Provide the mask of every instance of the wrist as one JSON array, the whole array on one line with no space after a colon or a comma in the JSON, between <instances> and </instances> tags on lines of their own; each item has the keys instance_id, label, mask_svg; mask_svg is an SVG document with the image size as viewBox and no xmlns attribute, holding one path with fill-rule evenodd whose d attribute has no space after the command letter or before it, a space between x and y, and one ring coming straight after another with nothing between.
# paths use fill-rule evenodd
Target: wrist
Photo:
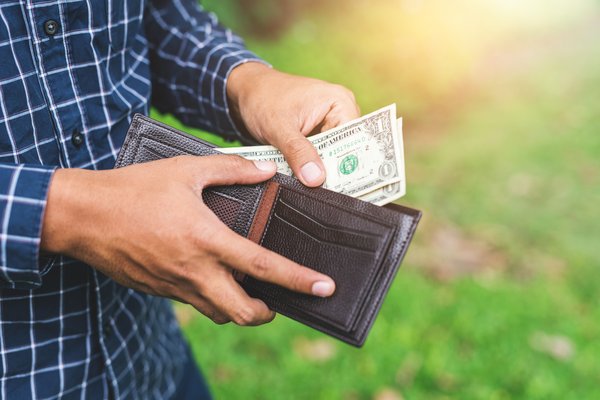
<instances>
[{"instance_id":1,"label":"wrist","mask_svg":"<svg viewBox=\"0 0 600 400\"><path fill-rule=\"evenodd\" d=\"M47 201L42 225L41 248L45 252L57 254L68 254L76 245L77 239L82 237L81 230L86 224L83 218L89 201L87 199L90 193L89 186L95 172L81 169L58 169L53 175L48 192Z\"/></svg>"},{"instance_id":2,"label":"wrist","mask_svg":"<svg viewBox=\"0 0 600 400\"><path fill-rule=\"evenodd\" d=\"M266 79L278 72L269 66L259 62L248 62L239 65L232 70L228 77L226 87L229 110L229 114L238 132L241 136L249 139L262 141L257 135L256 128L250 119L257 111L253 105L261 96L261 88ZM259 106L262 101L258 100Z\"/></svg>"},{"instance_id":3,"label":"wrist","mask_svg":"<svg viewBox=\"0 0 600 400\"><path fill-rule=\"evenodd\" d=\"M228 101L233 108L238 109L241 101L252 91L252 89L261 78L275 71L272 68L260 62L251 61L239 65L232 70L227 80L227 84L226 88Z\"/></svg>"}]
</instances>

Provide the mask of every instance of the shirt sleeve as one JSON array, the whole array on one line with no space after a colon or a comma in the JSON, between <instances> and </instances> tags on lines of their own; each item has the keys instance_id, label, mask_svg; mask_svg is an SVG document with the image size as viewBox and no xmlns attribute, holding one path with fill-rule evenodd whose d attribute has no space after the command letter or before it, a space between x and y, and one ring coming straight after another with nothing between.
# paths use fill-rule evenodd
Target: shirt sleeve
<instances>
[{"instance_id":1,"label":"shirt sleeve","mask_svg":"<svg viewBox=\"0 0 600 400\"><path fill-rule=\"evenodd\" d=\"M0 163L0 239L0 288L32 289L40 286L43 273L47 270L47 266L42 265L40 257L40 241L43 218L49 186L55 167L23 164L10 164Z\"/></svg>"},{"instance_id":2,"label":"shirt sleeve","mask_svg":"<svg viewBox=\"0 0 600 400\"><path fill-rule=\"evenodd\" d=\"M161 112L172 113L185 124L228 136L243 137L236 127L229 113L226 91L226 83L230 72L238 65L250 61L264 62L254 54L245 48L243 41L229 30L219 24L215 15L204 11L197 0L152 0L146 10L145 21L146 34L149 40L150 64L153 85L152 104Z\"/></svg>"}]
</instances>

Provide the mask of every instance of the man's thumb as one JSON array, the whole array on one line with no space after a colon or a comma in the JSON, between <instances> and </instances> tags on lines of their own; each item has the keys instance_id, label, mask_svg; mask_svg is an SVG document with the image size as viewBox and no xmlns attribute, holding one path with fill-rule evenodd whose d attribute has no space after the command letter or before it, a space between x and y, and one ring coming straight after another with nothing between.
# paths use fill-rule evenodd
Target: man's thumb
<instances>
[{"instance_id":1,"label":"man's thumb","mask_svg":"<svg viewBox=\"0 0 600 400\"><path fill-rule=\"evenodd\" d=\"M274 143L283 154L286 160L292 169L295 175L304 185L313 187L321 185L325 180L325 168L315 148L305 137L299 133L293 137L285 139L279 143Z\"/></svg>"},{"instance_id":2,"label":"man's thumb","mask_svg":"<svg viewBox=\"0 0 600 400\"><path fill-rule=\"evenodd\" d=\"M201 172L205 183L208 186L232 185L237 184L253 184L262 182L273 177L276 171L276 166L274 162L268 161L251 161L236 155L210 155L212 156L203 157L199 160L203 163Z\"/></svg>"}]
</instances>

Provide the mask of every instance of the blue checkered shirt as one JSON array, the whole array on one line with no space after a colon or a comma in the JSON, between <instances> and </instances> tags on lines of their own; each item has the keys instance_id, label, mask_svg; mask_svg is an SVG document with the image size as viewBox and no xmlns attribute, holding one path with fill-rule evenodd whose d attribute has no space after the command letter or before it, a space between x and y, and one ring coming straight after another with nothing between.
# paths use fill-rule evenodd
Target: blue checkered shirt
<instances>
[{"instance_id":1,"label":"blue checkered shirt","mask_svg":"<svg viewBox=\"0 0 600 400\"><path fill-rule=\"evenodd\" d=\"M161 111L173 113L186 124L233 136L237 132L228 114L225 87L227 75L236 65L257 58L246 49L240 39L219 25L214 16L202 10L195 0L61 0L0 1L0 398L153 398L166 399L174 393L182 373L181 368L187 359L186 348L169 302L121 286L81 262L61 256L47 257L40 253L40 233L48 188L54 170L60 167L98 169L112 169L133 113L147 113L151 103Z\"/></svg>"}]
</instances>

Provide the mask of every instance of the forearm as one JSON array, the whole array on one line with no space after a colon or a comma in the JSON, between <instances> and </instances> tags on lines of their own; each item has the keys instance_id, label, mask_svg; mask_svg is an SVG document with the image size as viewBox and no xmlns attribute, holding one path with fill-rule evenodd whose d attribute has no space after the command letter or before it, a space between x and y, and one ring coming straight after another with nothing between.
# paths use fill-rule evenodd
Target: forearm
<instances>
[{"instance_id":1,"label":"forearm","mask_svg":"<svg viewBox=\"0 0 600 400\"><path fill-rule=\"evenodd\" d=\"M43 221L40 247L43 252L54 254L70 254L80 243L93 239L86 234L90 229L89 214L93 214L93 206L99 204L99 201L93 201L94 197L98 200L99 195L94 188L94 183L101 173L80 169L60 169L55 172L48 191L46 210Z\"/></svg>"},{"instance_id":2,"label":"forearm","mask_svg":"<svg viewBox=\"0 0 600 400\"><path fill-rule=\"evenodd\" d=\"M231 72L238 66L249 61L264 62L245 47L241 39L219 24L215 17L202 9L196 0L182 0L179 7L175 7L172 2L164 0L152 0L145 15L146 32L148 36L153 89L153 105L163 112L173 113L185 124L230 136L239 134L229 114L226 89L228 79Z\"/></svg>"},{"instance_id":3,"label":"forearm","mask_svg":"<svg viewBox=\"0 0 600 400\"><path fill-rule=\"evenodd\" d=\"M249 62L238 66L232 70L227 80L226 89L227 99L231 117L241 133L252 135L247 130L241 112L241 106L253 92L256 92L257 86L261 84L262 78L271 73L276 73L278 72L263 63L253 62Z\"/></svg>"}]
</instances>

